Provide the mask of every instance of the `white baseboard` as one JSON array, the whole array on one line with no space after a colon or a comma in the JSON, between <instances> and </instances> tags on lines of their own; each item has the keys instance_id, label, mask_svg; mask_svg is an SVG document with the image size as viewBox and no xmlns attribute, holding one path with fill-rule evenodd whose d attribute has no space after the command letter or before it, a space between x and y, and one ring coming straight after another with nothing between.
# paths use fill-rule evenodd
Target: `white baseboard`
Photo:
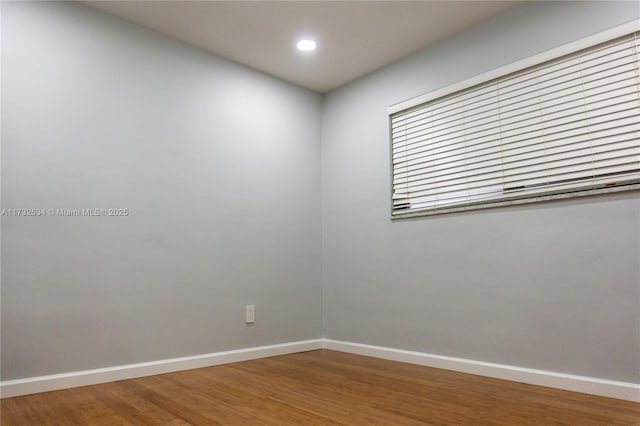
<instances>
[{"instance_id":1,"label":"white baseboard","mask_svg":"<svg viewBox=\"0 0 640 426\"><path fill-rule=\"evenodd\" d=\"M6 381L0 382L0 398L5 398L49 391L97 384L179 371L268 357L320 349L323 347L323 338L314 340L302 341L199 355L169 359L104 368Z\"/></svg>"},{"instance_id":2,"label":"white baseboard","mask_svg":"<svg viewBox=\"0 0 640 426\"><path fill-rule=\"evenodd\" d=\"M615 381L546 371L444 356L327 339L311 340L272 345L141 363L52 375L5 381L0 382L0 398L4 398L128 379L249 360L326 348L332 350L397 361L489 377L627 400L640 402L640 384Z\"/></svg>"},{"instance_id":3,"label":"white baseboard","mask_svg":"<svg viewBox=\"0 0 640 426\"><path fill-rule=\"evenodd\" d=\"M324 348L344 352L403 362L442 369L542 386L620 399L640 402L640 384L608 380L513 366L417 352L367 345L363 344L324 339Z\"/></svg>"}]
</instances>

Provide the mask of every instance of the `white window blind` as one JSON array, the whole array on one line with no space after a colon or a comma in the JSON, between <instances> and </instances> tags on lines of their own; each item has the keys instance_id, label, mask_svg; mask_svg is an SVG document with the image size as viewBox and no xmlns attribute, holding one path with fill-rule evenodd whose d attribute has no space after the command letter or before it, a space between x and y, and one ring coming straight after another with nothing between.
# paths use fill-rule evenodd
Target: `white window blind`
<instances>
[{"instance_id":1,"label":"white window blind","mask_svg":"<svg viewBox=\"0 0 640 426\"><path fill-rule=\"evenodd\" d=\"M392 216L398 217L421 213L431 213L464 207L493 205L523 198L538 200L569 193L580 195L605 188L630 189L640 182L640 36L636 32L450 94L390 115L392 154Z\"/></svg>"}]
</instances>

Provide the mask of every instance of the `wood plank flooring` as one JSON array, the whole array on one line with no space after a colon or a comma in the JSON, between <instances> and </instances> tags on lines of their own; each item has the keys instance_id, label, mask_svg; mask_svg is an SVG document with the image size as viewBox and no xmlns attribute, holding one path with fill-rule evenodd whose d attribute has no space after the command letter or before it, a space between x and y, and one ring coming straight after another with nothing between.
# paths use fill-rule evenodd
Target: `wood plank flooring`
<instances>
[{"instance_id":1,"label":"wood plank flooring","mask_svg":"<svg viewBox=\"0 0 640 426\"><path fill-rule=\"evenodd\" d=\"M12 398L2 400L0 418L2 425L234 425L568 425L640 425L640 404L624 401L523 384L326 350L314 351L110 383Z\"/></svg>"}]
</instances>

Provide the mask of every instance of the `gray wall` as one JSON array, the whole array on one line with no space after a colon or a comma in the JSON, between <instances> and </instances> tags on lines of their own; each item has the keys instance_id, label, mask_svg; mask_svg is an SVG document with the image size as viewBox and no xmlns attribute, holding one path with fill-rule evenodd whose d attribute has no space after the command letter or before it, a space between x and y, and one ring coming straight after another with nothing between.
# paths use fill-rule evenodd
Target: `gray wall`
<instances>
[{"instance_id":1,"label":"gray wall","mask_svg":"<svg viewBox=\"0 0 640 426\"><path fill-rule=\"evenodd\" d=\"M324 324L328 338L623 381L640 382L640 294L639 273L640 205L638 192L452 214L391 222L389 210L389 145L386 106L428 92L639 17L639 3L533 2L522 6L407 59L361 78L327 95L323 106L322 149Z\"/></svg>"},{"instance_id":2,"label":"gray wall","mask_svg":"<svg viewBox=\"0 0 640 426\"><path fill-rule=\"evenodd\" d=\"M529 3L407 59L366 76L327 95L321 109L320 96L76 4L2 3L2 208L129 208L129 217L2 217L1 355L3 380L64 372L320 337L323 299L325 334L330 338L640 383L640 202L637 192L390 222L389 216L389 148L386 106L447 85L640 16L638 3ZM258 323L245 327L243 306L256 303Z\"/></svg>"},{"instance_id":3,"label":"gray wall","mask_svg":"<svg viewBox=\"0 0 640 426\"><path fill-rule=\"evenodd\" d=\"M155 33L74 3L2 3L2 208L129 208L129 217L2 217L2 380L80 370L321 337L319 136L321 96L192 48ZM257 322L253 327L244 325L244 304L257 304Z\"/></svg>"}]
</instances>

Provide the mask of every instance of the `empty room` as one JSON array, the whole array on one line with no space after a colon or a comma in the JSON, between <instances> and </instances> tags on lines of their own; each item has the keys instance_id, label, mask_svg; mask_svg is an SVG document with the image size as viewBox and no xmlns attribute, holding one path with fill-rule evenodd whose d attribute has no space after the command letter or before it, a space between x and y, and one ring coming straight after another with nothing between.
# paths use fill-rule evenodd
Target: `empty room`
<instances>
[{"instance_id":1,"label":"empty room","mask_svg":"<svg viewBox=\"0 0 640 426\"><path fill-rule=\"evenodd\" d=\"M640 1L516 1L1 1L1 124L0 425L640 425Z\"/></svg>"}]
</instances>

